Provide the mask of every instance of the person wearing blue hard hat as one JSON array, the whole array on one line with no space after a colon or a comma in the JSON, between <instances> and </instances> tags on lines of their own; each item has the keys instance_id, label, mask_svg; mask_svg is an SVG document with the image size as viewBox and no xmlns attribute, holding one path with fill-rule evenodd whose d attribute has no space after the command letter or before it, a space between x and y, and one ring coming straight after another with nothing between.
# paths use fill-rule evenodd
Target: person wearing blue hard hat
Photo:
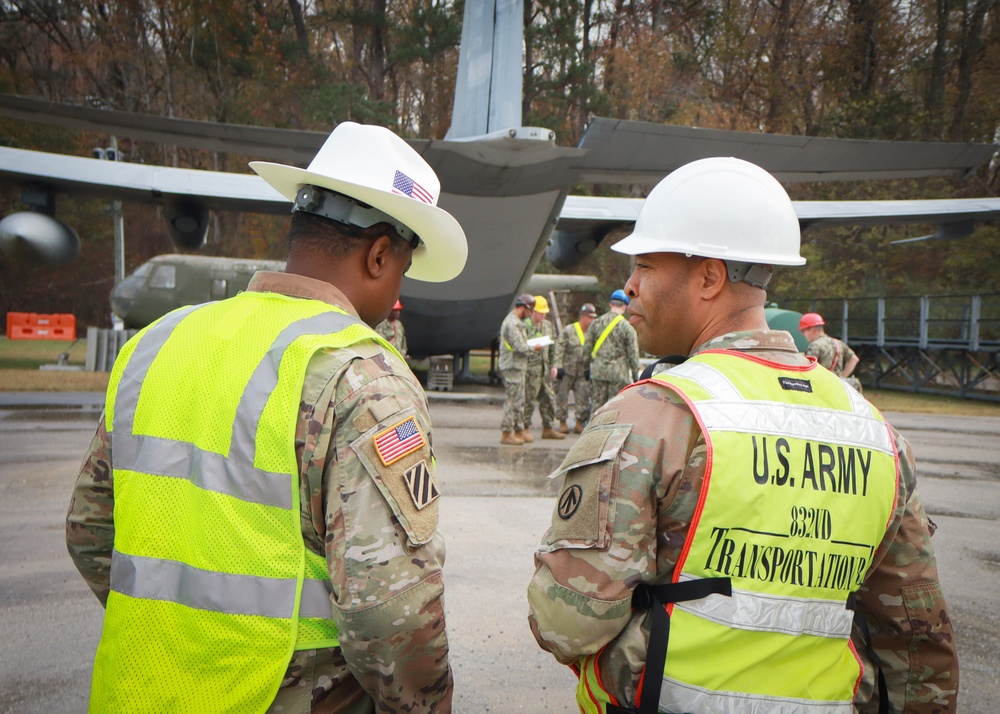
<instances>
[{"instance_id":1,"label":"person wearing blue hard hat","mask_svg":"<svg viewBox=\"0 0 1000 714\"><path fill-rule=\"evenodd\" d=\"M584 358L591 382L592 409L596 410L634 380L640 369L637 335L624 313L630 300L624 290L618 289L611 294L609 301L609 311L592 322L587 329Z\"/></svg>"},{"instance_id":2,"label":"person wearing blue hard hat","mask_svg":"<svg viewBox=\"0 0 1000 714\"><path fill-rule=\"evenodd\" d=\"M627 306L630 301L624 290L620 289L616 289L611 295L610 300L612 303L619 302Z\"/></svg>"}]
</instances>

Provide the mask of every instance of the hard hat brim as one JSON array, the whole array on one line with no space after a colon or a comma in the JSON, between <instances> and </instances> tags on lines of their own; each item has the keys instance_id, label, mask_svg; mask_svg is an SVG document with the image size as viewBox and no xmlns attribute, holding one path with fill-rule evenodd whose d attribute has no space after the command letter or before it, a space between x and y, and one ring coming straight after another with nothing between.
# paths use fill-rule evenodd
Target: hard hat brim
<instances>
[{"instance_id":1,"label":"hard hat brim","mask_svg":"<svg viewBox=\"0 0 1000 714\"><path fill-rule=\"evenodd\" d=\"M411 268L406 272L406 277L426 282L446 282L456 277L463 271L468 255L467 240L463 229L456 219L443 209L401 194L395 194L323 175L299 168L276 163L256 161L249 164L256 173L281 195L293 203L299 189L304 185L312 185L338 192L381 210L404 224L418 235L423 244L413 251Z\"/></svg>"},{"instance_id":2,"label":"hard hat brim","mask_svg":"<svg viewBox=\"0 0 1000 714\"><path fill-rule=\"evenodd\" d=\"M703 243L696 244L667 241L659 238L632 233L610 247L613 251L628 255L637 255L657 253L673 253L688 254L701 257L761 264L799 266L806 264L806 259L801 256L793 259L786 255L774 254L770 255L762 254L758 251L743 251L731 249L724 246L711 245Z\"/></svg>"}]
</instances>

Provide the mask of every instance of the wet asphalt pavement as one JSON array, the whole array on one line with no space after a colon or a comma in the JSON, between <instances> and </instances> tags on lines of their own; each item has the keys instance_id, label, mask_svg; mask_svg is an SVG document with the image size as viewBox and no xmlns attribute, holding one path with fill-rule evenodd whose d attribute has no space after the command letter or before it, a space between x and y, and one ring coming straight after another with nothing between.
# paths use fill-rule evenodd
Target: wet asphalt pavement
<instances>
[{"instance_id":1,"label":"wet asphalt pavement","mask_svg":"<svg viewBox=\"0 0 1000 714\"><path fill-rule=\"evenodd\" d=\"M499 447L499 426L502 409L499 389L488 397L431 393L431 408L439 478L442 487L441 528L447 540L446 611L456 683L455 712L573 712L574 675L536 647L526 623L525 587L533 571L532 552L548 524L558 484L545 478L559 463L575 436L563 441L540 441L521 447ZM0 634L0 712L85 712L91 663L100 631L102 610L76 572L64 548L63 521L74 478L99 416L99 395L17 396L0 393ZM916 451L923 502L939 529L934 539L943 585L958 631L962 673L961 712L993 712L1000 679L1000 427L1000 419L888 414L889 420L907 436Z\"/></svg>"}]
</instances>

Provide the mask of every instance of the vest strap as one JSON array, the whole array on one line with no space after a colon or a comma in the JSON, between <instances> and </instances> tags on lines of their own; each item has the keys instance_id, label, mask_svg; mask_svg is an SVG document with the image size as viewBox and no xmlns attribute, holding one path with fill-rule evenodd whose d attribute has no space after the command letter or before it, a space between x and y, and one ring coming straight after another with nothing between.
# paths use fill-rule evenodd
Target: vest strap
<instances>
[{"instance_id":1,"label":"vest strap","mask_svg":"<svg viewBox=\"0 0 1000 714\"><path fill-rule=\"evenodd\" d=\"M886 679L880 659L872 643L871 633L867 621L862 613L855 608L856 593L851 593L847 604L847 608L854 611L854 623L862 633L865 646L876 672L879 701L879 714L888 714L888 707L889 699Z\"/></svg>"},{"instance_id":2,"label":"vest strap","mask_svg":"<svg viewBox=\"0 0 1000 714\"><path fill-rule=\"evenodd\" d=\"M592 352L592 358L596 358L597 355L601 347L607 338L617 325L624 320L623 315L616 315L598 338Z\"/></svg>"},{"instance_id":3,"label":"vest strap","mask_svg":"<svg viewBox=\"0 0 1000 714\"><path fill-rule=\"evenodd\" d=\"M638 714L657 714L669 638L670 624L670 617L666 609L668 603L703 599L713 594L732 596L731 578L725 577L699 579L667 584L655 585L639 584L633 593L632 604L634 609L652 608L652 621L648 643L645 669L643 678L646 685L651 683L645 675L652 673L655 678L655 684L650 688L644 688L638 708L634 710ZM607 711L612 714L610 707Z\"/></svg>"}]
</instances>

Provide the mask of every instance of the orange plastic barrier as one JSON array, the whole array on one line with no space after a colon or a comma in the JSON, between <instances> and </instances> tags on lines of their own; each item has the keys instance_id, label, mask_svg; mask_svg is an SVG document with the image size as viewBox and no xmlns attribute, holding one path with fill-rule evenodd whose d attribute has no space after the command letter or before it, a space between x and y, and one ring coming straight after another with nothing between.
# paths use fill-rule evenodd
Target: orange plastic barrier
<instances>
[{"instance_id":1,"label":"orange plastic barrier","mask_svg":"<svg viewBox=\"0 0 1000 714\"><path fill-rule=\"evenodd\" d=\"M76 340L76 323L75 316L71 314L45 314L8 312L6 320L6 335L10 339L67 340Z\"/></svg>"}]
</instances>

